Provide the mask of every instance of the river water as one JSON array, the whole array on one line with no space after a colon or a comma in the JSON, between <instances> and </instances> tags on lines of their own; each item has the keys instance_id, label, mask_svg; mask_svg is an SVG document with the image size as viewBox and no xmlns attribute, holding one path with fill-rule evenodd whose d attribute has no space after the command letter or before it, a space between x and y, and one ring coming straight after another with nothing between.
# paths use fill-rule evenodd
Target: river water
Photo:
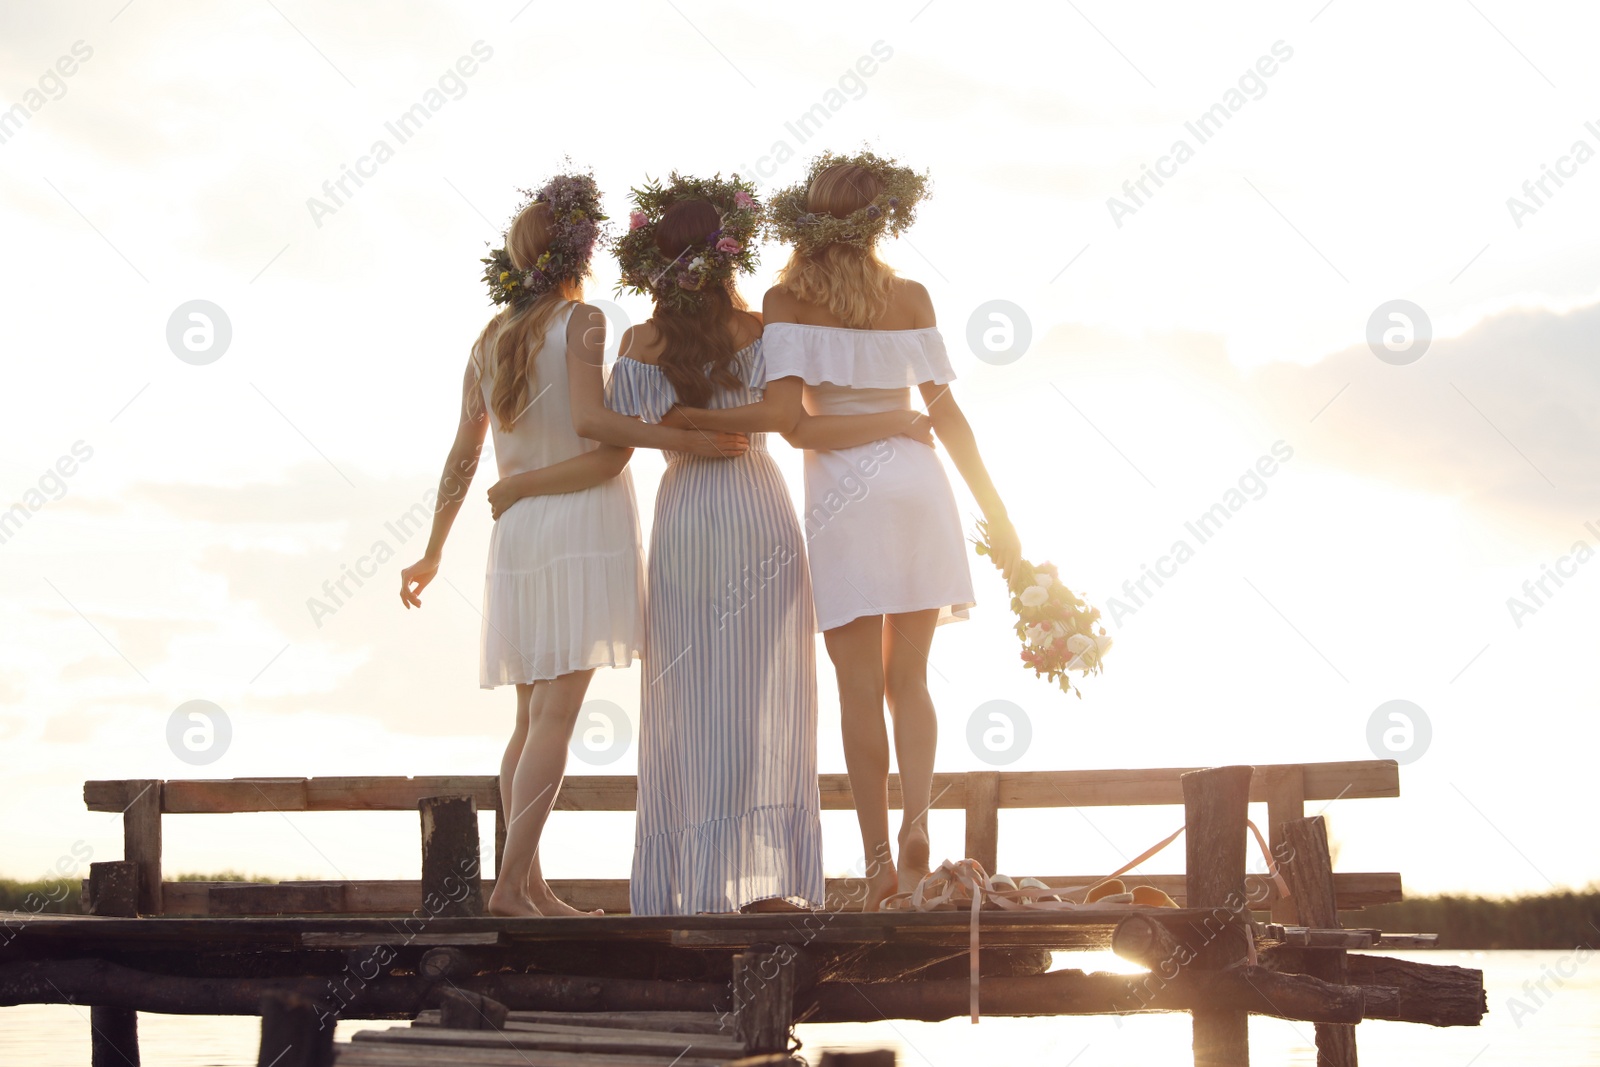
<instances>
[{"instance_id":1,"label":"river water","mask_svg":"<svg viewBox=\"0 0 1600 1067\"><path fill-rule=\"evenodd\" d=\"M1386 953L1427 962L1478 968L1484 970L1490 1011L1482 1027L1438 1029L1420 1025L1372 1021L1359 1025L1358 1042L1362 1067L1600 1067L1600 953L1525 951L1453 952ZM1047 1019L985 1019L976 1027L963 1019L934 1024L897 1021L798 1028L807 1058L826 1048L897 1048L904 1067L985 1067L996 1064L1029 1067L1115 1067L1191 1064L1189 1019L1185 1014ZM144 1067L255 1067L260 1023L252 1018L140 1016L140 1030ZM23 1067L87 1067L89 1059L88 1011L69 1006L0 1007L0 1065ZM1313 1026L1254 1016L1249 1024L1254 1063L1315 1067ZM1127 971L1129 966L1112 955L1059 954L1056 965L1093 970ZM340 1024L341 1041L356 1029L404 1024Z\"/></svg>"}]
</instances>

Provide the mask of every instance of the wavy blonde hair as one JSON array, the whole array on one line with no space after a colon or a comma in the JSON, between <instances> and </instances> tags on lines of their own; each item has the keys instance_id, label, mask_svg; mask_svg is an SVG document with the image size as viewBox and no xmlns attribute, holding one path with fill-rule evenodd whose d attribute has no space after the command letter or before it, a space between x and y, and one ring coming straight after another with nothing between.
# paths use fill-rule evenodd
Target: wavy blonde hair
<instances>
[{"instance_id":1,"label":"wavy blonde hair","mask_svg":"<svg viewBox=\"0 0 1600 1067\"><path fill-rule=\"evenodd\" d=\"M582 280L566 280L522 308L507 307L487 323L472 351L480 379L487 373L493 382L489 407L502 432L510 429L527 407L534 392L533 361L543 344L543 336L553 318L567 303L582 300ZM524 209L513 222L506 238L506 251L517 270L527 271L550 246L553 219L548 203L536 202Z\"/></svg>"},{"instance_id":2,"label":"wavy blonde hair","mask_svg":"<svg viewBox=\"0 0 1600 1067\"><path fill-rule=\"evenodd\" d=\"M826 308L849 328L868 328L889 310L895 272L878 257L875 246L864 248L836 241L808 255L795 250L777 278L777 286L802 301ZM873 202L883 191L882 181L868 169L855 164L837 164L820 171L812 181L807 194L807 210L843 218Z\"/></svg>"}]
</instances>

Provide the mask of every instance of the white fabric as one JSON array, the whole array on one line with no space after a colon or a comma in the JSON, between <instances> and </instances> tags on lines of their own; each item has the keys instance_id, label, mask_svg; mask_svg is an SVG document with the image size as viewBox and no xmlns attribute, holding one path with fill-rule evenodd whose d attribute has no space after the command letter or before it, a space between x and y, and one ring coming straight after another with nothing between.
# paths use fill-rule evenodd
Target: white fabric
<instances>
[{"instance_id":1,"label":"white fabric","mask_svg":"<svg viewBox=\"0 0 1600 1067\"><path fill-rule=\"evenodd\" d=\"M962 524L945 470L933 449L906 437L896 437L849 449L805 452L805 525L818 629L826 631L863 616L939 609L939 624L965 618L975 599ZM947 383L954 378L937 328L909 331L867 331L773 323L764 328L768 381L794 375L806 381L807 409L817 414L861 414L911 409L910 387L924 382Z\"/></svg>"},{"instance_id":2,"label":"white fabric","mask_svg":"<svg viewBox=\"0 0 1600 1067\"><path fill-rule=\"evenodd\" d=\"M626 667L640 654L643 642L641 553L638 517L630 473L625 469L618 477L579 492L522 498L501 514L491 535L485 584L479 684L485 688L550 679L578 670L603 666ZM579 437L573 429L569 403L565 337L571 306L554 316L533 363L533 400L507 432L492 413L493 368L475 351L473 363L490 416L498 474L501 478L561 462L598 448L598 444Z\"/></svg>"},{"instance_id":3,"label":"white fabric","mask_svg":"<svg viewBox=\"0 0 1600 1067\"><path fill-rule=\"evenodd\" d=\"M955 378L942 337L936 327L908 330L881 331L815 326L791 323L772 323L765 327L763 337L769 380L798 375L809 385L828 383L859 388L905 388L926 382L945 384Z\"/></svg>"}]
</instances>

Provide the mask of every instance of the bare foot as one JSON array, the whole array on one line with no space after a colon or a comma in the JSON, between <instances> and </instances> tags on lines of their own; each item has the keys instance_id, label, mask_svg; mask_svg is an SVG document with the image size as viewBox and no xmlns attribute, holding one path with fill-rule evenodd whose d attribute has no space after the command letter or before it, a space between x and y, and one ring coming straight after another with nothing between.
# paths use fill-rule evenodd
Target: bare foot
<instances>
[{"instance_id":1,"label":"bare foot","mask_svg":"<svg viewBox=\"0 0 1600 1067\"><path fill-rule=\"evenodd\" d=\"M528 897L541 915L554 917L600 916L604 914L603 910L583 911L572 907L559 899L550 889L548 885L543 883L535 884L530 883Z\"/></svg>"},{"instance_id":2,"label":"bare foot","mask_svg":"<svg viewBox=\"0 0 1600 1067\"><path fill-rule=\"evenodd\" d=\"M898 892L911 893L920 881L929 874L930 867L930 847L926 832L919 824L902 829L899 839Z\"/></svg>"},{"instance_id":3,"label":"bare foot","mask_svg":"<svg viewBox=\"0 0 1600 1067\"><path fill-rule=\"evenodd\" d=\"M487 902L487 910L490 915L501 917L538 917L543 913L526 897L507 886L503 888L498 884Z\"/></svg>"},{"instance_id":4,"label":"bare foot","mask_svg":"<svg viewBox=\"0 0 1600 1067\"><path fill-rule=\"evenodd\" d=\"M883 900L899 891L896 870L892 864L880 863L875 871L869 873L864 880L866 891L861 910L865 912L874 912L879 910L879 905Z\"/></svg>"}]
</instances>

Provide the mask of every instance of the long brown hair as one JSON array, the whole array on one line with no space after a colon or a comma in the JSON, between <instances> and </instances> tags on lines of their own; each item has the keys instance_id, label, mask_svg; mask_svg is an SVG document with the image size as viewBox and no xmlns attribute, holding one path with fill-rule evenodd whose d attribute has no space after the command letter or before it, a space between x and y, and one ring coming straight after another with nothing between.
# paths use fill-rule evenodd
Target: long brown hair
<instances>
[{"instance_id":1,"label":"long brown hair","mask_svg":"<svg viewBox=\"0 0 1600 1067\"><path fill-rule=\"evenodd\" d=\"M875 246L861 247L837 241L809 255L795 250L777 278L777 286L804 302L826 308L849 328L867 328L889 311L895 272L878 257ZM807 210L843 218L873 202L883 191L882 181L867 168L854 164L838 164L820 171L808 189Z\"/></svg>"},{"instance_id":2,"label":"long brown hair","mask_svg":"<svg viewBox=\"0 0 1600 1067\"><path fill-rule=\"evenodd\" d=\"M710 399L715 385L734 389L742 384L736 370L738 348L734 327L737 316L748 308L730 279L726 285L704 290L692 311L677 310L657 302L652 319L663 344L657 362L681 403L691 407L703 407ZM655 231L656 246L663 255L674 259L705 243L722 224L718 211L709 201L696 199L679 201L664 211Z\"/></svg>"},{"instance_id":3,"label":"long brown hair","mask_svg":"<svg viewBox=\"0 0 1600 1067\"><path fill-rule=\"evenodd\" d=\"M533 360L543 343L543 336L554 316L569 302L582 300L582 281L564 281L531 302L505 308L486 325L472 351L480 378L487 372L493 381L489 407L502 431L510 430L519 416L526 410L534 393ZM518 271L527 271L550 246L552 218L548 203L532 203L515 218L506 237L506 251Z\"/></svg>"}]
</instances>

